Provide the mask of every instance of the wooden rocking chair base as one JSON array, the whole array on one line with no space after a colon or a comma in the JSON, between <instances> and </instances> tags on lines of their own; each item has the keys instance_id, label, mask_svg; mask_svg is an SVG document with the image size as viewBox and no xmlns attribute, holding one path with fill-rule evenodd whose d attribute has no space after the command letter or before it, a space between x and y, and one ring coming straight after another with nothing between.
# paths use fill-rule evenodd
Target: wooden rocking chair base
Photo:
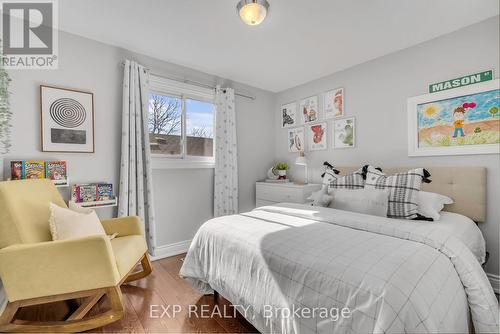
<instances>
[{"instance_id":1,"label":"wooden rocking chair base","mask_svg":"<svg viewBox=\"0 0 500 334\"><path fill-rule=\"evenodd\" d=\"M19 332L28 333L39 332L56 333L79 332L85 331L101 327L116 321L122 318L124 313L124 309L122 297L122 293L120 288L121 284L126 283L146 277L152 272L151 264L147 253L146 252L137 264L141 263L142 267L142 271L134 272L135 266L124 278L117 286L96 289L52 296L9 302L0 317L0 332ZM16 315L19 309L23 307L37 305L66 300L76 299L78 298L88 298L64 321L45 321L45 322L16 319ZM84 317L103 296L109 298L111 309L105 312L85 318Z\"/></svg>"}]
</instances>

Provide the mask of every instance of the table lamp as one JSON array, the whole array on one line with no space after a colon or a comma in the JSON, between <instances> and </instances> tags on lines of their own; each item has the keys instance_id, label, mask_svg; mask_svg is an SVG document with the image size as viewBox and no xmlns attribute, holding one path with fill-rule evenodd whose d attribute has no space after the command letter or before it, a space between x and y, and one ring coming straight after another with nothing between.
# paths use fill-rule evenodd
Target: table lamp
<instances>
[{"instance_id":1,"label":"table lamp","mask_svg":"<svg viewBox=\"0 0 500 334\"><path fill-rule=\"evenodd\" d=\"M296 159L295 164L297 165L301 165L305 167L305 172L304 183L302 184L307 184L308 177L307 172L307 159L306 159L303 151L301 151L300 150L299 155Z\"/></svg>"}]
</instances>

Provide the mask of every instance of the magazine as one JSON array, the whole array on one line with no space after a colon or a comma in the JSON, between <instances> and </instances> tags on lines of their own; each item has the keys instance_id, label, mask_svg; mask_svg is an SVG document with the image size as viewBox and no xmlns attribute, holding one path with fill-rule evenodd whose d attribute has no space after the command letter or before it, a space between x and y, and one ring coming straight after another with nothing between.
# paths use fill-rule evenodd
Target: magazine
<instances>
[{"instance_id":1,"label":"magazine","mask_svg":"<svg viewBox=\"0 0 500 334\"><path fill-rule=\"evenodd\" d=\"M24 162L22 161L11 161L11 180L19 180L24 178L23 171L24 166Z\"/></svg>"},{"instance_id":2,"label":"magazine","mask_svg":"<svg viewBox=\"0 0 500 334\"><path fill-rule=\"evenodd\" d=\"M67 168L66 161L48 161L46 165L46 177L51 180L53 180L56 185L62 184L66 184L67 182Z\"/></svg>"},{"instance_id":3,"label":"magazine","mask_svg":"<svg viewBox=\"0 0 500 334\"><path fill-rule=\"evenodd\" d=\"M102 201L109 200L113 198L113 185L109 183L100 183L98 184L97 185L97 199L98 201Z\"/></svg>"},{"instance_id":4,"label":"magazine","mask_svg":"<svg viewBox=\"0 0 500 334\"><path fill-rule=\"evenodd\" d=\"M45 178L45 161L25 161L24 164L24 178L27 179L41 179Z\"/></svg>"},{"instance_id":5,"label":"magazine","mask_svg":"<svg viewBox=\"0 0 500 334\"><path fill-rule=\"evenodd\" d=\"M72 187L72 197L73 201L77 203L86 202L92 202L97 200L97 185L95 184L77 184Z\"/></svg>"}]
</instances>

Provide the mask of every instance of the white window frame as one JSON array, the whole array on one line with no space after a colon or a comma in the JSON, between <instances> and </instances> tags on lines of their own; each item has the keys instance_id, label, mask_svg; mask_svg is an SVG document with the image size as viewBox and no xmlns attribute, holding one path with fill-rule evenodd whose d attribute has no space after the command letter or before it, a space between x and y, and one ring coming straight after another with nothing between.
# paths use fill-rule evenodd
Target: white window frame
<instances>
[{"instance_id":1,"label":"white window frame","mask_svg":"<svg viewBox=\"0 0 500 334\"><path fill-rule=\"evenodd\" d=\"M213 157L200 157L187 155L186 148L186 116L185 99L191 99L208 102L214 104L215 98L215 90L172 80L154 75L150 75L150 93L174 97L181 98L182 107L181 122L181 154L177 155L155 154L151 153L152 161L152 169L195 168L215 168L215 111L214 109L213 150Z\"/></svg>"}]
</instances>

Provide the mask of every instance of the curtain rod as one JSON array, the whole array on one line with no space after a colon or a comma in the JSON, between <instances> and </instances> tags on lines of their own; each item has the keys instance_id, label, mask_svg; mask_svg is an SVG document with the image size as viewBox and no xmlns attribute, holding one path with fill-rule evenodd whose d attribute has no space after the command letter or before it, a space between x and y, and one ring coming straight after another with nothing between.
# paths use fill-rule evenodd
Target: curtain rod
<instances>
[{"instance_id":1,"label":"curtain rod","mask_svg":"<svg viewBox=\"0 0 500 334\"><path fill-rule=\"evenodd\" d=\"M150 69L146 68L152 75L165 79L171 80L188 84L190 84L205 88L212 89L217 88L211 85L194 81L188 79L184 79L155 74L156 73L152 73ZM246 95L242 93L235 91L235 95L252 100L256 100L254 96ZM124 60L119 64L123 67L125 64Z\"/></svg>"}]
</instances>

